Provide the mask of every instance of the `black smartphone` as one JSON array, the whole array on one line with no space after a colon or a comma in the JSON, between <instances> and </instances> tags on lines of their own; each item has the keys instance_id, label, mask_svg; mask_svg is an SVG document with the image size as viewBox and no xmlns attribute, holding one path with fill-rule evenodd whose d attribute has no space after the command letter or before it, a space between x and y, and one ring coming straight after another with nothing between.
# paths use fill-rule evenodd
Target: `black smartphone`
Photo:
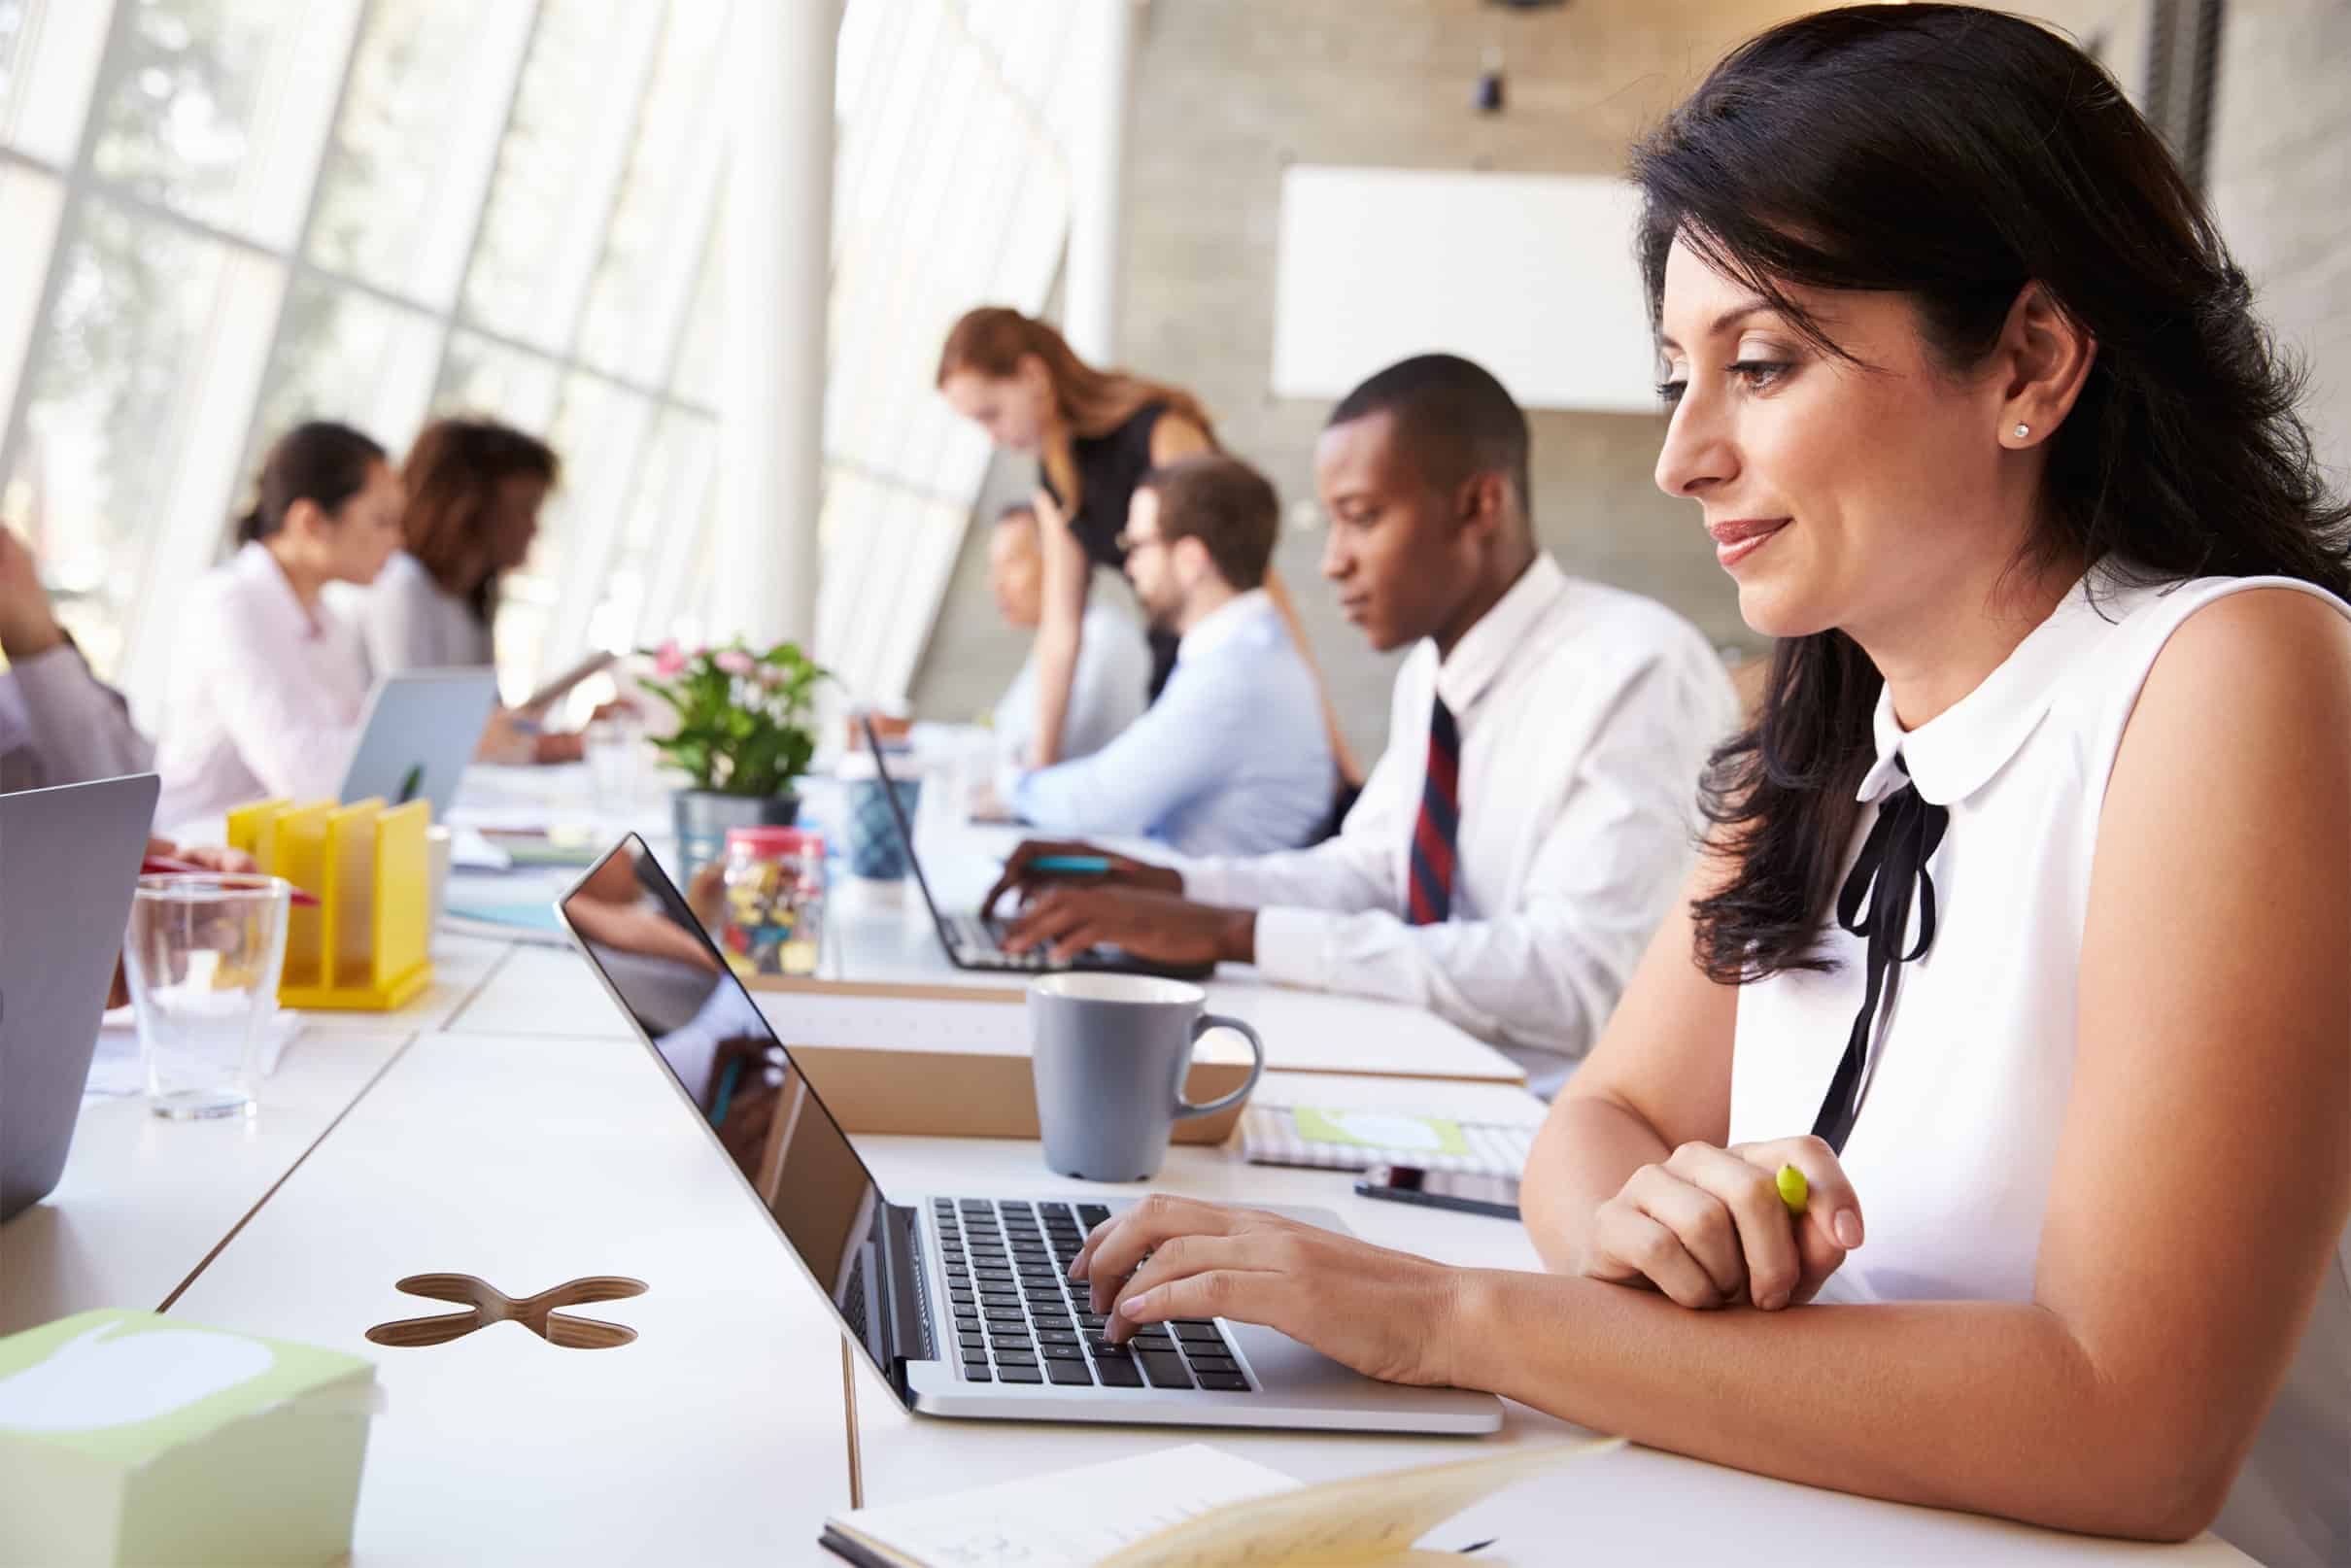
<instances>
[{"instance_id":1,"label":"black smartphone","mask_svg":"<svg viewBox=\"0 0 2351 1568\"><path fill-rule=\"evenodd\" d=\"M1381 1166L1371 1169L1353 1190L1365 1197L1462 1210L1516 1220L1520 1217L1516 1177L1431 1171L1410 1166Z\"/></svg>"}]
</instances>

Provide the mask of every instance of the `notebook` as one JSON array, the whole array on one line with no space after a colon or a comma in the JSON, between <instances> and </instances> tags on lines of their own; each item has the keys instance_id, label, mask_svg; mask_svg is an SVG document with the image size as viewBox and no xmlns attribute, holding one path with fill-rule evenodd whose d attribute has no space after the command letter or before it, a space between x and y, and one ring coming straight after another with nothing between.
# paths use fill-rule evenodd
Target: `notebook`
<instances>
[{"instance_id":1,"label":"notebook","mask_svg":"<svg viewBox=\"0 0 2351 1568\"><path fill-rule=\"evenodd\" d=\"M1537 1128L1531 1125L1471 1123L1382 1108L1253 1106L1244 1112L1242 1125L1244 1156L1251 1163L1352 1171L1386 1165L1412 1166L1426 1170L1516 1177L1522 1173Z\"/></svg>"},{"instance_id":2,"label":"notebook","mask_svg":"<svg viewBox=\"0 0 2351 1568\"><path fill-rule=\"evenodd\" d=\"M437 928L449 934L544 945L568 946L569 941L550 903L538 902L447 905Z\"/></svg>"},{"instance_id":3,"label":"notebook","mask_svg":"<svg viewBox=\"0 0 2351 1568\"><path fill-rule=\"evenodd\" d=\"M1454 1562L1465 1542L1448 1543L1445 1551L1412 1551L1409 1546L1480 1499L1531 1475L1622 1446L1619 1438L1575 1444L1507 1448L1486 1455L1308 1486L1279 1472L1202 1443L908 1503L863 1509L827 1520L821 1544L861 1568L1006 1568L1064 1563L1072 1568L1201 1568L1241 1562L1277 1568L1370 1568L1374 1565Z\"/></svg>"}]
</instances>

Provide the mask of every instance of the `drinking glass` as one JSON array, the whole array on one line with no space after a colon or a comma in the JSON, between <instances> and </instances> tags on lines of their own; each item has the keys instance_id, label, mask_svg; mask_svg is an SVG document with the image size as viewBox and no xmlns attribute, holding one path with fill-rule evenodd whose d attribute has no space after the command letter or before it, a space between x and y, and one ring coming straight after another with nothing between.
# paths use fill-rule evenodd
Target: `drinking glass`
<instances>
[{"instance_id":1,"label":"drinking glass","mask_svg":"<svg viewBox=\"0 0 2351 1568\"><path fill-rule=\"evenodd\" d=\"M143 875L138 881L123 953L152 1108L156 1115L178 1119L250 1114L254 1109L262 1034L274 1015L287 944L290 884L271 876L231 874Z\"/></svg>"}]
</instances>

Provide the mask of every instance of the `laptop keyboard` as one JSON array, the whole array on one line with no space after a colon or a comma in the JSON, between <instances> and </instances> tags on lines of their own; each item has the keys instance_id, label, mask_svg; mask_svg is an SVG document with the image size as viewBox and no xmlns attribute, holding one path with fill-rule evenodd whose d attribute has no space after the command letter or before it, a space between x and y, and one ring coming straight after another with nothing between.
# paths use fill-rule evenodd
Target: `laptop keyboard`
<instances>
[{"instance_id":1,"label":"laptop keyboard","mask_svg":"<svg viewBox=\"0 0 2351 1568\"><path fill-rule=\"evenodd\" d=\"M1251 1387L1229 1344L1214 1320L1182 1320L1138 1329L1122 1346L1105 1340L1106 1315L1092 1312L1086 1286L1066 1277L1087 1231L1109 1216L1101 1204L940 1199L932 1200L964 1376L970 1381L1086 1386L1181 1388L1244 1393Z\"/></svg>"},{"instance_id":2,"label":"laptop keyboard","mask_svg":"<svg viewBox=\"0 0 2351 1568\"><path fill-rule=\"evenodd\" d=\"M1005 950L1002 944L1002 926L973 915L954 914L945 917L959 952L966 962L1008 970L1042 971L1052 967L1047 949L1039 948L1017 954Z\"/></svg>"}]
</instances>

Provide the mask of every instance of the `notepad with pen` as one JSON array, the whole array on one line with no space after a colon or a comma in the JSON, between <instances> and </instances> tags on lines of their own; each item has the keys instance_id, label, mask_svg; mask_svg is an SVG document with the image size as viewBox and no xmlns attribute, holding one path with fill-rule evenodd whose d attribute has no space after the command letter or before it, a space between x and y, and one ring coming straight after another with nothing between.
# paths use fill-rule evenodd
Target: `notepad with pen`
<instances>
[{"instance_id":1,"label":"notepad with pen","mask_svg":"<svg viewBox=\"0 0 2351 1568\"><path fill-rule=\"evenodd\" d=\"M821 1544L861 1568L1022 1568L1049 1564L1077 1568L1204 1568L1246 1562L1266 1568L1374 1568L1378 1565L1458 1562L1459 1542L1447 1551L1414 1550L1413 1545L1472 1504L1531 1475L1618 1448L1621 1438L1508 1449L1473 1457L1312 1485L1202 1443L1068 1471L859 1511L827 1519Z\"/></svg>"},{"instance_id":2,"label":"notepad with pen","mask_svg":"<svg viewBox=\"0 0 2351 1568\"><path fill-rule=\"evenodd\" d=\"M1413 1166L1425 1170L1516 1177L1522 1172L1537 1129L1531 1125L1466 1122L1389 1109L1253 1106L1244 1112L1242 1127L1244 1158L1251 1163L1347 1171L1367 1170L1383 1165Z\"/></svg>"}]
</instances>

